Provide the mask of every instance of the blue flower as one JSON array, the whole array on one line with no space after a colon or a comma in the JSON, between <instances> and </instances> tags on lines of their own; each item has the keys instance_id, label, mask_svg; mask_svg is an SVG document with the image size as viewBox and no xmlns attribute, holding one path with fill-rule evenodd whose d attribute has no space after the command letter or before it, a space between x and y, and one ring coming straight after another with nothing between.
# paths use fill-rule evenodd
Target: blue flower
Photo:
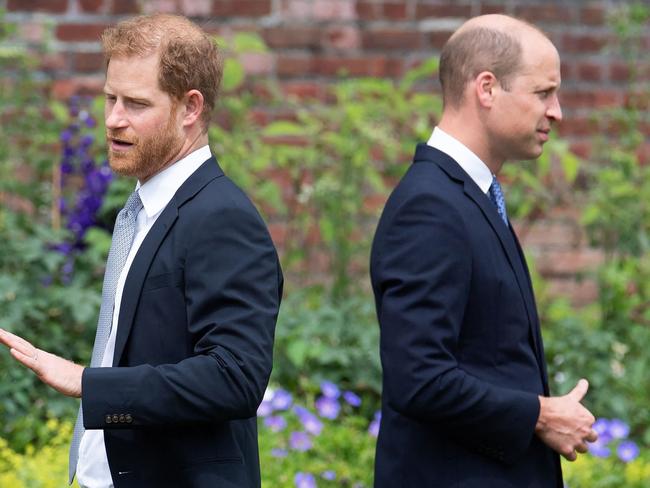
<instances>
[{"instance_id":1,"label":"blue flower","mask_svg":"<svg viewBox=\"0 0 650 488\"><path fill-rule=\"evenodd\" d=\"M316 482L313 474L309 473L297 472L294 479L296 488L316 488Z\"/></svg>"},{"instance_id":2,"label":"blue flower","mask_svg":"<svg viewBox=\"0 0 650 488\"><path fill-rule=\"evenodd\" d=\"M290 434L289 443L290 447L295 450L300 451L305 451L309 450L312 446L312 442L308 434L304 432L295 432L295 431Z\"/></svg>"},{"instance_id":3,"label":"blue flower","mask_svg":"<svg viewBox=\"0 0 650 488\"><path fill-rule=\"evenodd\" d=\"M325 418L332 419L337 419L340 409L340 405L336 399L329 397L325 396L321 396L316 400L315 405L318 412L320 416Z\"/></svg>"},{"instance_id":4,"label":"blue flower","mask_svg":"<svg viewBox=\"0 0 650 488\"><path fill-rule=\"evenodd\" d=\"M321 390L324 396L331 398L336 399L340 396L340 391L337 385L331 382L327 381L322 381L320 387L321 385Z\"/></svg>"},{"instance_id":5,"label":"blue flower","mask_svg":"<svg viewBox=\"0 0 650 488\"><path fill-rule=\"evenodd\" d=\"M257 416L261 417L265 417L273 413L273 407L270 401L264 400L263 400L259 406L257 410Z\"/></svg>"},{"instance_id":6,"label":"blue flower","mask_svg":"<svg viewBox=\"0 0 650 488\"><path fill-rule=\"evenodd\" d=\"M373 436L373 437L377 437L378 436L381 420L381 411L377 411L374 416L373 420L370 424L368 430L369 434Z\"/></svg>"},{"instance_id":7,"label":"blue flower","mask_svg":"<svg viewBox=\"0 0 650 488\"><path fill-rule=\"evenodd\" d=\"M331 470L326 470L328 471L324 471L321 475L322 478L329 481L332 481L336 479L336 474L335 472Z\"/></svg>"},{"instance_id":8,"label":"blue flower","mask_svg":"<svg viewBox=\"0 0 650 488\"><path fill-rule=\"evenodd\" d=\"M633 460L638 457L639 453L639 449L635 442L628 440L620 443L617 449L617 454L620 460L627 463Z\"/></svg>"},{"instance_id":9,"label":"blue flower","mask_svg":"<svg viewBox=\"0 0 650 488\"><path fill-rule=\"evenodd\" d=\"M354 393L350 391L344 391L343 396L344 400L350 405L354 407L358 407L360 406L362 402L360 397Z\"/></svg>"},{"instance_id":10,"label":"blue flower","mask_svg":"<svg viewBox=\"0 0 650 488\"><path fill-rule=\"evenodd\" d=\"M612 419L609 424L609 427L608 431L611 436L615 439L622 439L627 438L630 430L630 426L623 421L619 419Z\"/></svg>"},{"instance_id":11,"label":"blue flower","mask_svg":"<svg viewBox=\"0 0 650 488\"><path fill-rule=\"evenodd\" d=\"M309 433L313 435L319 435L323 428L323 424L318 417L305 408L298 405L294 407L294 411L305 429Z\"/></svg>"},{"instance_id":12,"label":"blue flower","mask_svg":"<svg viewBox=\"0 0 650 488\"><path fill-rule=\"evenodd\" d=\"M278 432L285 429L287 425L286 421L283 417L279 416L270 416L264 419L264 425L268 427L272 432Z\"/></svg>"},{"instance_id":13,"label":"blue flower","mask_svg":"<svg viewBox=\"0 0 650 488\"><path fill-rule=\"evenodd\" d=\"M609 457L611 452L609 447L607 447L608 440L604 440L603 438L599 437L596 441L592 443L588 443L588 447L589 453L596 457L603 458Z\"/></svg>"},{"instance_id":14,"label":"blue flower","mask_svg":"<svg viewBox=\"0 0 650 488\"><path fill-rule=\"evenodd\" d=\"M287 410L291 406L292 402L292 395L287 391L282 389L278 389L274 394L271 401L272 405L275 410Z\"/></svg>"},{"instance_id":15,"label":"blue flower","mask_svg":"<svg viewBox=\"0 0 650 488\"><path fill-rule=\"evenodd\" d=\"M274 457L279 458L283 458L287 456L289 452L285 449L277 448L273 448L271 451L271 455Z\"/></svg>"}]
</instances>

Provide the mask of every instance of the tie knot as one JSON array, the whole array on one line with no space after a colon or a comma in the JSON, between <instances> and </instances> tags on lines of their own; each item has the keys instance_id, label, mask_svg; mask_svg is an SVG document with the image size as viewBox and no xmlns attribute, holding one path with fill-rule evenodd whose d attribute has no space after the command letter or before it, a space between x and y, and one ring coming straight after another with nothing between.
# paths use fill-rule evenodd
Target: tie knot
<instances>
[{"instance_id":1,"label":"tie knot","mask_svg":"<svg viewBox=\"0 0 650 488\"><path fill-rule=\"evenodd\" d=\"M136 189L129 197L122 211L123 215L128 216L136 216L138 212L142 209L143 205L138 192Z\"/></svg>"}]
</instances>

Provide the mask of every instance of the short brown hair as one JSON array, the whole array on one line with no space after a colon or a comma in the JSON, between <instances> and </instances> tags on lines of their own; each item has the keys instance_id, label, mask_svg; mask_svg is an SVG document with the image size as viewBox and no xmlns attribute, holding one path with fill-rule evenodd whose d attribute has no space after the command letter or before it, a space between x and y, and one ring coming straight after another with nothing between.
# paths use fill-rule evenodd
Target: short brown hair
<instances>
[{"instance_id":1,"label":"short brown hair","mask_svg":"<svg viewBox=\"0 0 650 488\"><path fill-rule=\"evenodd\" d=\"M522 65L522 46L520 40L512 34L498 30L482 27L475 27L452 36L444 45L441 54L439 66L439 76L443 94L443 102L453 107L458 107L462 101L466 84L484 71L488 71L494 74L504 89L508 90L511 77L518 72Z\"/></svg>"},{"instance_id":2,"label":"short brown hair","mask_svg":"<svg viewBox=\"0 0 650 488\"><path fill-rule=\"evenodd\" d=\"M102 35L102 45L107 67L113 56L142 57L158 52L160 65L158 80L161 89L178 101L190 90L195 89L202 93L204 100L204 108L201 118L204 130L207 130L216 101L222 76L223 68L222 60L215 41L200 28L185 17L167 14L156 14L137 17L123 21L115 26L107 28Z\"/></svg>"}]
</instances>

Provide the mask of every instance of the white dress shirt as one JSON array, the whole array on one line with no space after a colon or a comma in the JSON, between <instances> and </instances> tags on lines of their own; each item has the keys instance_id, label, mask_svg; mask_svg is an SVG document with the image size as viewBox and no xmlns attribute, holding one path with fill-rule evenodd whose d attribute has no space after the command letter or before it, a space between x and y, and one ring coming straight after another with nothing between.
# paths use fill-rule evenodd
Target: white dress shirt
<instances>
[{"instance_id":1,"label":"white dress shirt","mask_svg":"<svg viewBox=\"0 0 650 488\"><path fill-rule=\"evenodd\" d=\"M432 147L441 151L453 158L472 179L483 192L487 194L492 183L493 176L487 165L472 151L459 141L436 126L427 144Z\"/></svg>"},{"instance_id":2,"label":"white dress shirt","mask_svg":"<svg viewBox=\"0 0 650 488\"><path fill-rule=\"evenodd\" d=\"M154 176L142 185L138 183L136 188L143 204L143 209L138 213L134 238L130 251L117 283L113 320L113 324L103 357L101 367L112 367L120 308L125 281L134 258L140 246L154 223L180 187L205 161L211 157L210 147L206 145L198 149ZM113 484L104 443L104 433L102 429L85 431L80 443L77 470L77 480L81 488L113 488Z\"/></svg>"}]
</instances>

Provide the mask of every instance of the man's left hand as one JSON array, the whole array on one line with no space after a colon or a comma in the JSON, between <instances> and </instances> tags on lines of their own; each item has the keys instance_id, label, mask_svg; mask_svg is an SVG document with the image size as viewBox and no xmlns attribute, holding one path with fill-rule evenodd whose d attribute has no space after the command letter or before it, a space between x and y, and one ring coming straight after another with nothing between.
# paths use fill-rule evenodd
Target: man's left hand
<instances>
[{"instance_id":1,"label":"man's left hand","mask_svg":"<svg viewBox=\"0 0 650 488\"><path fill-rule=\"evenodd\" d=\"M9 348L12 356L18 361L30 369L45 383L65 395L73 397L81 397L81 390L83 367L65 359L37 348L24 339L0 328L0 342Z\"/></svg>"}]
</instances>

